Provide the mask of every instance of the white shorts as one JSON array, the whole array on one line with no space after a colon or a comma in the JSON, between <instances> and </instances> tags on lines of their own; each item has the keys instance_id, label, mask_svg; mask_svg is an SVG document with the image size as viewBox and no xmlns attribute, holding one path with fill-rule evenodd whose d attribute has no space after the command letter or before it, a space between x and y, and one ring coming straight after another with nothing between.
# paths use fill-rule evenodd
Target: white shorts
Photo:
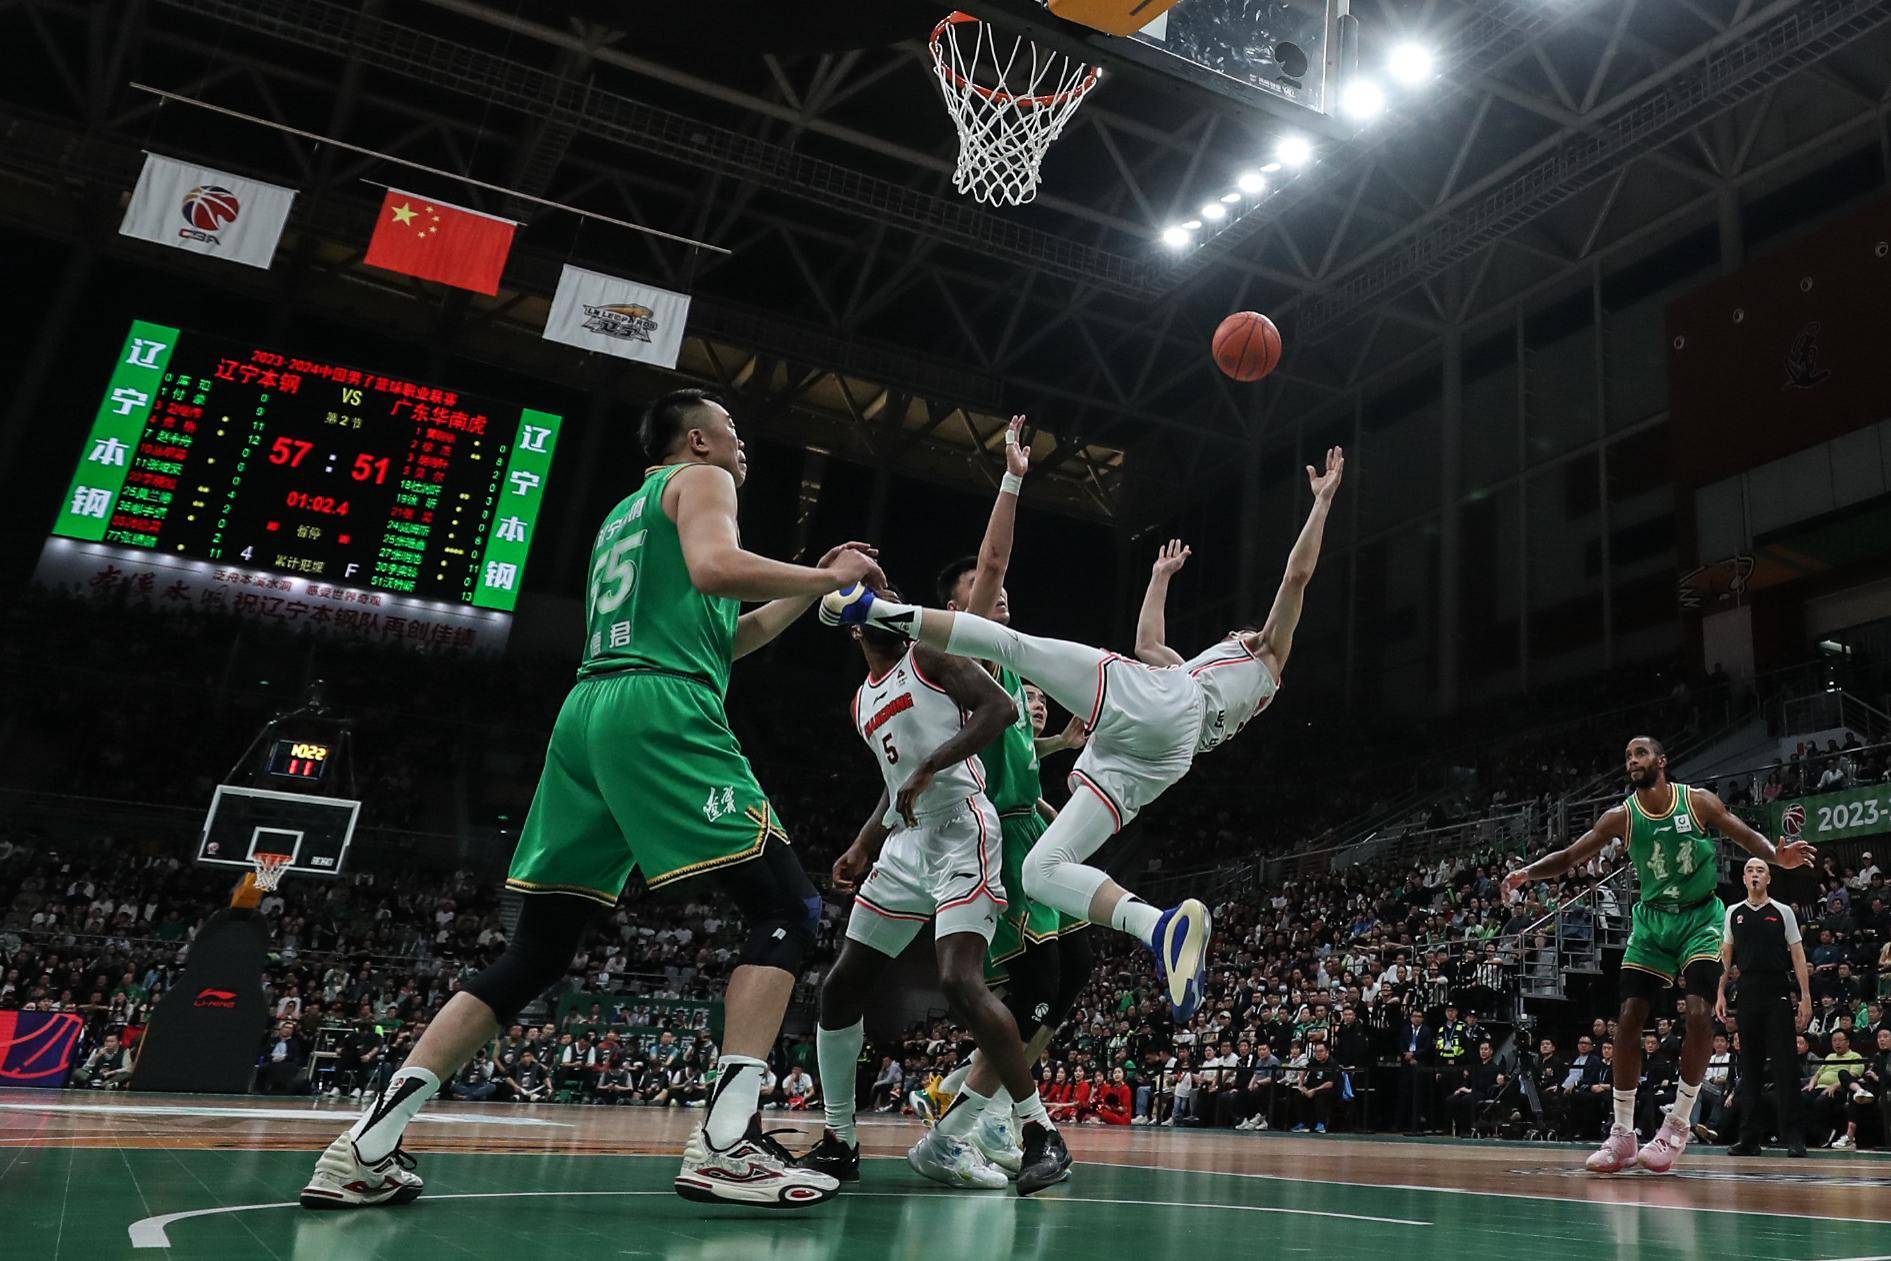
<instances>
[{"instance_id":1,"label":"white shorts","mask_svg":"<svg viewBox=\"0 0 1891 1261\"><path fill-rule=\"evenodd\" d=\"M898 957L929 918L935 920L935 938L962 932L974 932L990 942L1006 904L1000 857L1000 826L996 811L981 792L951 810L920 818L919 826L903 828L888 838L876 863L858 891L846 936L890 957Z\"/></svg>"},{"instance_id":2,"label":"white shorts","mask_svg":"<svg viewBox=\"0 0 1891 1261\"><path fill-rule=\"evenodd\" d=\"M1180 668L1153 668L1127 658L1113 657L1100 666L1097 699L1091 717L1091 734L1069 777L1071 791L1088 790L1101 799L1119 830L1190 770L1198 745L1208 700L1198 683Z\"/></svg>"}]
</instances>

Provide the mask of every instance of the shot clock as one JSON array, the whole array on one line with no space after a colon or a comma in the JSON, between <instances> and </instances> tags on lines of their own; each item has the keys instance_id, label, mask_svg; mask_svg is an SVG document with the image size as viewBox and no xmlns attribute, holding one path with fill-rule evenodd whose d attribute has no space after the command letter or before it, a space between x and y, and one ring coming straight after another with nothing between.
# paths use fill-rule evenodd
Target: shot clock
<instances>
[{"instance_id":1,"label":"shot clock","mask_svg":"<svg viewBox=\"0 0 1891 1261\"><path fill-rule=\"evenodd\" d=\"M401 378L137 320L121 349L54 529L55 535L177 554L326 583L507 611L516 606L560 427L560 416Z\"/></svg>"},{"instance_id":2,"label":"shot clock","mask_svg":"<svg viewBox=\"0 0 1891 1261\"><path fill-rule=\"evenodd\" d=\"M321 781L334 748L326 742L289 739L276 739L271 748L267 767L269 775L312 783Z\"/></svg>"}]
</instances>

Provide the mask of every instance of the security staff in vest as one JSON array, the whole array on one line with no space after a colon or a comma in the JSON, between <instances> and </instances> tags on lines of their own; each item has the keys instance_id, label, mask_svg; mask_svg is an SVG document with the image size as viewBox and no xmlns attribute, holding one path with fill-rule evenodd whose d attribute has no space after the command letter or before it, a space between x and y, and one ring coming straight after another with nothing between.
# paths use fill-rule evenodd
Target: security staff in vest
<instances>
[{"instance_id":1,"label":"security staff in vest","mask_svg":"<svg viewBox=\"0 0 1891 1261\"><path fill-rule=\"evenodd\" d=\"M1798 1113L1799 1067L1795 1054L1795 1031L1807 1028L1812 1012L1807 958L1792 908L1768 898L1770 867L1756 856L1745 863L1743 878L1749 895L1727 909L1721 962L1738 967L1737 1012L1741 1037L1739 1107L1742 1136L1727 1152L1732 1156L1760 1156L1763 1131L1760 1108L1763 1074L1770 1069L1780 1138L1788 1145L1788 1156L1804 1157L1803 1120ZM1723 1023L1727 1016L1727 972L1723 969L1714 1012ZM1795 977L1797 993L1796 1012L1793 994Z\"/></svg>"}]
</instances>

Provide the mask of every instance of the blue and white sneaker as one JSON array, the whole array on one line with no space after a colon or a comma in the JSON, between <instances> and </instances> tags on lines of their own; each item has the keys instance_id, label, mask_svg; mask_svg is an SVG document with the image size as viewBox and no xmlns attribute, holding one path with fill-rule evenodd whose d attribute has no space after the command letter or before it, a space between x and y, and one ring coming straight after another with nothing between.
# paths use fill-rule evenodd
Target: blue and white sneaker
<instances>
[{"instance_id":1,"label":"blue and white sneaker","mask_svg":"<svg viewBox=\"0 0 1891 1261\"><path fill-rule=\"evenodd\" d=\"M1207 954L1212 928L1208 909L1200 900L1190 898L1163 912L1156 927L1152 947L1156 955L1159 975L1168 987L1172 1018L1178 1024L1185 1024L1202 1004Z\"/></svg>"},{"instance_id":2,"label":"blue and white sneaker","mask_svg":"<svg viewBox=\"0 0 1891 1261\"><path fill-rule=\"evenodd\" d=\"M864 624L875 597L874 592L864 584L856 583L846 588L826 594L820 601L818 616L822 623L829 626L855 626Z\"/></svg>"}]
</instances>

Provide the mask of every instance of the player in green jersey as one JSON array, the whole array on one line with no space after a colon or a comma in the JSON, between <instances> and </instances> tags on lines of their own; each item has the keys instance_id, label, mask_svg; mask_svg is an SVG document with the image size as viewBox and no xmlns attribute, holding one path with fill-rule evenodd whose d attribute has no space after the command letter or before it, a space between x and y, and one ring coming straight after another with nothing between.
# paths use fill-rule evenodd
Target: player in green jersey
<instances>
[{"instance_id":1,"label":"player in green jersey","mask_svg":"<svg viewBox=\"0 0 1891 1261\"><path fill-rule=\"evenodd\" d=\"M1667 755L1659 740L1639 735L1626 746L1625 767L1633 792L1570 845L1508 874L1503 884L1507 895L1529 882L1559 876L1600 855L1612 842L1623 842L1639 877L1640 891L1621 974L1622 1001L1613 1060L1614 1122L1601 1148L1585 1162L1591 1172L1612 1173L1637 1164L1653 1172L1667 1172L1688 1142L1690 1119L1711 1053L1713 1005L1718 992L1724 907L1719 903L1716 847L1710 832L1719 832L1762 860L1790 869L1811 862L1816 854L1805 841L1782 841L1778 848L1735 816L1714 793L1670 782ZM1633 1117L1642 1061L1642 1034L1652 999L1679 982L1685 988L1687 1018L1677 1096L1657 1134L1645 1148L1638 1147Z\"/></svg>"},{"instance_id":2,"label":"player in green jersey","mask_svg":"<svg viewBox=\"0 0 1891 1261\"><path fill-rule=\"evenodd\" d=\"M821 1202L839 1189L832 1177L794 1167L756 1122L760 1078L819 918L820 899L798 863L723 714L731 662L770 643L822 595L858 579L885 582L871 548L855 542L833 549L814 567L771 561L740 546L736 494L746 475L747 458L730 415L718 400L694 389L666 393L645 411L639 436L653 466L599 529L589 571L586 640L579 678L556 719L542 774L506 884L527 897L505 953L450 999L358 1123L327 1148L300 1200L308 1208L349 1208L412 1201L422 1188L399 1144L406 1125L432 1095L527 1004L564 975L589 926L616 902L635 866L653 889L711 873L747 921L750 936L726 987L723 1051L703 1125L690 1139L675 1189L687 1198L791 1207ZM741 601L768 601L743 614Z\"/></svg>"},{"instance_id":3,"label":"player in green jersey","mask_svg":"<svg viewBox=\"0 0 1891 1261\"><path fill-rule=\"evenodd\" d=\"M1094 970L1093 956L1087 936L1061 936L1079 923L1023 895L1023 862L1057 813L1041 796L1040 758L1085 743L1082 722L1074 717L1060 737L1040 737L1045 714L1041 692L1034 721L1025 681L1013 671L983 662L1019 706L1019 719L981 754L988 798L999 813L1003 866L1011 903L987 954L987 978L1002 991L1026 1045L1028 1062L1036 1062ZM938 577L938 595L946 609L969 611L1009 626L1010 612L1005 582L1012 550L1019 496L1030 465L1030 443L1024 432L1025 417L1013 417L1005 433L1006 470L977 555L950 563ZM945 1081L946 1090L985 1110L969 1138L995 1165L1015 1173L1021 1157L1007 1126L1012 1107L995 1070L979 1054Z\"/></svg>"}]
</instances>

